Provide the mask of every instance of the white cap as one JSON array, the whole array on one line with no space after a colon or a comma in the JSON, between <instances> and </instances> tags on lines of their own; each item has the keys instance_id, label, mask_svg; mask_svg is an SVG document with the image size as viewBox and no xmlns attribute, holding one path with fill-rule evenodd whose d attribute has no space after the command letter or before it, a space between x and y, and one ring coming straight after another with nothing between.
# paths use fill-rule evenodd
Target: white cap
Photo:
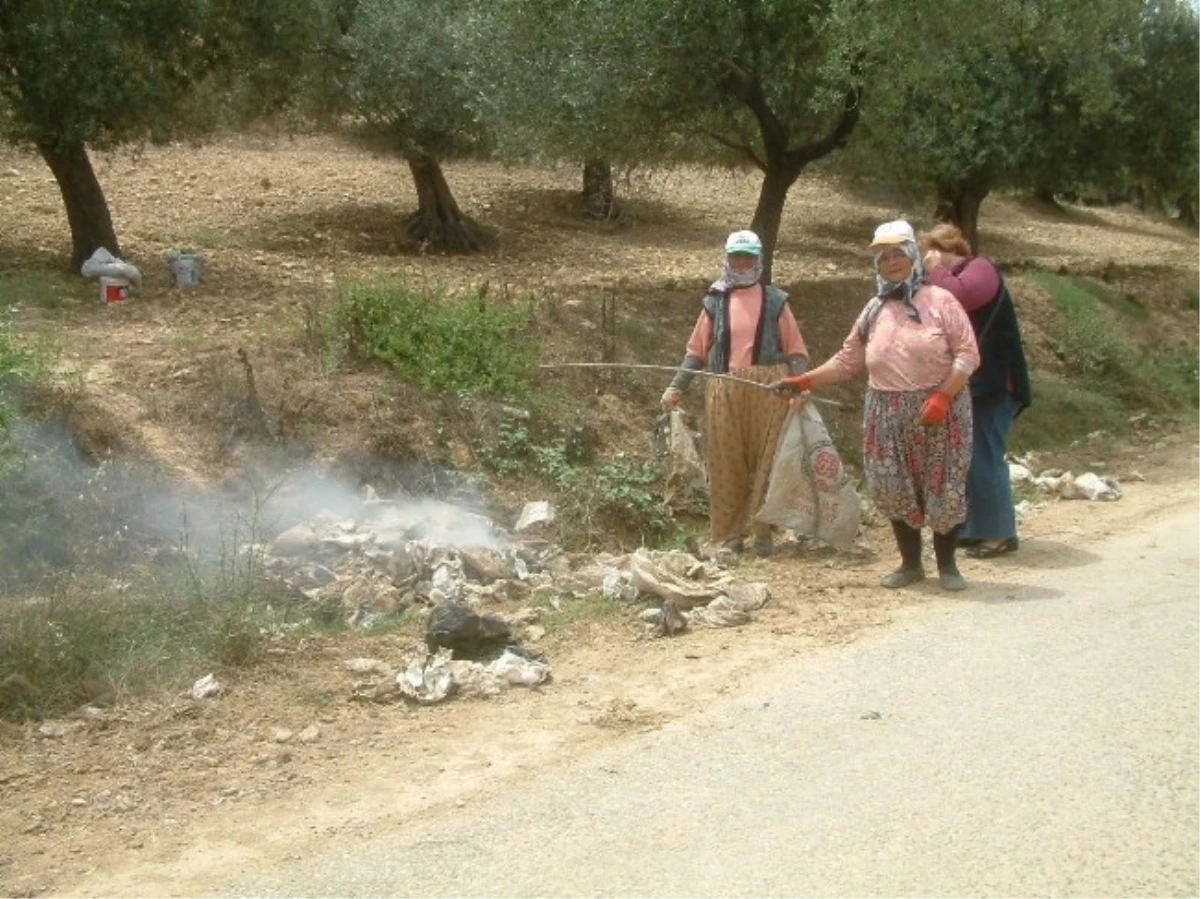
<instances>
[{"instance_id":1,"label":"white cap","mask_svg":"<svg viewBox=\"0 0 1200 899\"><path fill-rule=\"evenodd\" d=\"M900 244L906 242L915 242L916 238L913 228L906 220L894 220L879 225L876 229L870 247L874 248L879 246Z\"/></svg>"},{"instance_id":2,"label":"white cap","mask_svg":"<svg viewBox=\"0 0 1200 899\"><path fill-rule=\"evenodd\" d=\"M749 230L741 230L730 233L725 245L726 255L735 253L762 256L762 242L757 234Z\"/></svg>"}]
</instances>

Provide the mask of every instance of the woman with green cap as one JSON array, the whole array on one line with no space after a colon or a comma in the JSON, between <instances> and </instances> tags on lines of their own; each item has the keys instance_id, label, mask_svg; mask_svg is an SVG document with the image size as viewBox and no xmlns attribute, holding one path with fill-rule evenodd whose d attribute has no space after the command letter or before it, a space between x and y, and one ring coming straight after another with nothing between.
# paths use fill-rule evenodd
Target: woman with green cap
<instances>
[{"instance_id":1,"label":"woman with green cap","mask_svg":"<svg viewBox=\"0 0 1200 899\"><path fill-rule=\"evenodd\" d=\"M742 230L731 233L726 241L724 272L706 293L680 369L661 398L665 412L681 406L684 393L697 371L726 374L765 385L785 376L802 374L807 366L807 350L784 290L762 283L762 241L753 231ZM731 380L707 378L705 396L711 542L731 551L742 552L748 532L752 533L755 554L768 555L773 551L772 528L750 522L762 504L778 439L787 409L767 392Z\"/></svg>"}]
</instances>

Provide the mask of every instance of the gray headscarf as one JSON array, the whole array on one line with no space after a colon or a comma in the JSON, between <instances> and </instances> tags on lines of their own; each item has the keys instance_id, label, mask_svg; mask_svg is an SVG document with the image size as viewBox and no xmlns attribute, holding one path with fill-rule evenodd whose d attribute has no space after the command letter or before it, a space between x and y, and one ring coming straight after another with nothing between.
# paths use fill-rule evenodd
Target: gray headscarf
<instances>
[{"instance_id":1,"label":"gray headscarf","mask_svg":"<svg viewBox=\"0 0 1200 899\"><path fill-rule=\"evenodd\" d=\"M751 286L760 281L763 271L763 264L760 256L751 268L743 271L736 269L726 260L721 277L714 281L710 290L720 292Z\"/></svg>"}]
</instances>

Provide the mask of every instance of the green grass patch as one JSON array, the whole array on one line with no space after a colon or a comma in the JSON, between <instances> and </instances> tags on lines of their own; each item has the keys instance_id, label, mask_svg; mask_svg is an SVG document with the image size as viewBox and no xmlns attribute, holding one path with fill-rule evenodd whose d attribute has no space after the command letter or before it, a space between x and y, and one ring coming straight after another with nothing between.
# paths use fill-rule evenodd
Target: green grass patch
<instances>
[{"instance_id":1,"label":"green grass patch","mask_svg":"<svg viewBox=\"0 0 1200 899\"><path fill-rule=\"evenodd\" d=\"M410 381L426 389L520 399L528 395L539 349L534 320L532 298L513 300L488 298L486 285L455 295L441 289L415 289L400 279L370 283L352 283L341 286L336 299L336 334L344 335L349 350L363 358L381 360Z\"/></svg>"},{"instance_id":2,"label":"green grass patch","mask_svg":"<svg viewBox=\"0 0 1200 899\"><path fill-rule=\"evenodd\" d=\"M206 225L200 225L193 230L192 235L194 244L198 247L204 249L215 249L236 248L241 246L240 240L234 235L227 231ZM195 252L195 248L182 250L182 252Z\"/></svg>"},{"instance_id":3,"label":"green grass patch","mask_svg":"<svg viewBox=\"0 0 1200 899\"><path fill-rule=\"evenodd\" d=\"M1174 420L1195 420L1200 399L1200 375L1196 345L1175 333L1149 333L1146 328L1146 309L1114 293L1100 282L1043 272L1033 273L1032 278L1051 293L1055 314L1048 328L1063 370L1052 372L1037 370L1032 371L1033 405L1019 420L1013 442L1026 449L1059 448L1100 429L1119 434L1132 414L1150 411ZM1135 339L1131 323L1138 323L1142 341Z\"/></svg>"},{"instance_id":4,"label":"green grass patch","mask_svg":"<svg viewBox=\"0 0 1200 899\"><path fill-rule=\"evenodd\" d=\"M37 719L62 713L101 694L117 699L163 689L179 690L207 673L250 665L261 659L269 629L278 624L279 614L268 602L257 602L254 593L231 588L231 584L185 577L172 580L142 573L135 585L118 585L95 578L61 578L44 597L0 600L0 683L10 687L0 690L0 717Z\"/></svg>"},{"instance_id":5,"label":"green grass patch","mask_svg":"<svg viewBox=\"0 0 1200 899\"><path fill-rule=\"evenodd\" d=\"M1018 419L1014 429L1013 448L1019 451L1059 448L1098 430L1119 431L1131 414L1118 399L1102 385L1091 385L1069 381L1057 376L1038 374L1033 379L1033 403Z\"/></svg>"},{"instance_id":6,"label":"green grass patch","mask_svg":"<svg viewBox=\"0 0 1200 899\"><path fill-rule=\"evenodd\" d=\"M22 305L46 309L58 309L67 304L98 296L94 282L82 282L79 278L58 274L12 274L0 276L0 307L5 308Z\"/></svg>"},{"instance_id":7,"label":"green grass patch","mask_svg":"<svg viewBox=\"0 0 1200 899\"><path fill-rule=\"evenodd\" d=\"M541 612L539 622L551 636L585 624L610 621L620 616L624 608L619 602L597 593L578 597L558 599L557 604L545 604L538 606Z\"/></svg>"}]
</instances>

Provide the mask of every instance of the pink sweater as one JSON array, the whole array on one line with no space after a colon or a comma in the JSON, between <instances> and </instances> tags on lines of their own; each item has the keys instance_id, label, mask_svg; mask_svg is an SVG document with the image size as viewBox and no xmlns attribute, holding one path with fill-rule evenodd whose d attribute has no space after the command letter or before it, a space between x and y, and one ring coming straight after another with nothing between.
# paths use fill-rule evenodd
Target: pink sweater
<instances>
[{"instance_id":1,"label":"pink sweater","mask_svg":"<svg viewBox=\"0 0 1200 899\"><path fill-rule=\"evenodd\" d=\"M995 298L1000 286L1000 275L994 264L984 257L972 257L965 260L953 269L940 265L935 267L927 272L928 282L947 290L955 296L968 313L980 308Z\"/></svg>"},{"instance_id":2,"label":"pink sweater","mask_svg":"<svg viewBox=\"0 0 1200 899\"><path fill-rule=\"evenodd\" d=\"M748 367L752 365L755 335L763 303L763 289L760 283L750 287L731 290L729 296L730 340L729 369ZM779 331L781 338L783 356L800 355L808 356L807 350L794 316L789 306L785 304L779 316ZM706 312L702 311L687 344L686 353L698 357L707 362L714 335L712 320Z\"/></svg>"},{"instance_id":3,"label":"pink sweater","mask_svg":"<svg viewBox=\"0 0 1200 899\"><path fill-rule=\"evenodd\" d=\"M979 355L971 324L961 305L949 291L926 283L914 294L913 303L922 318L919 324L908 317L903 302L895 300L885 302L870 327L866 344L860 336L861 314L833 360L849 377L866 368L870 386L876 390L891 391L927 390L940 386L955 366L969 374L979 365Z\"/></svg>"}]
</instances>

